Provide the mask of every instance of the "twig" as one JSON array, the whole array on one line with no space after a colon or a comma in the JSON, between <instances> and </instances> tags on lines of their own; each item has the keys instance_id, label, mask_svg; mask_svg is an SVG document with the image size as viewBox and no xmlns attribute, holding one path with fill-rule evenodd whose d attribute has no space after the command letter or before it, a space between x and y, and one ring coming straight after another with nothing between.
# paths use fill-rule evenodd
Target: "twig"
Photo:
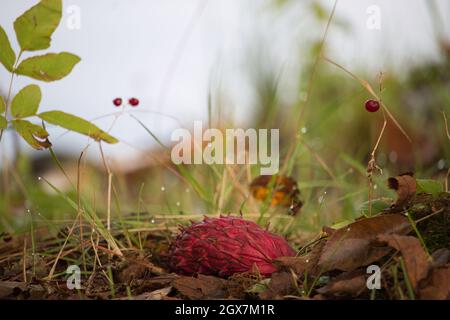
<instances>
[{"instance_id":1,"label":"twig","mask_svg":"<svg viewBox=\"0 0 450 320\"><path fill-rule=\"evenodd\" d=\"M443 110L442 113L444 120L446 134L449 141L450 141L450 135L448 127L448 123L447 119L446 114ZM450 166L447 171L447 173L445 179L445 191L448 192L449 190L449 185L448 181L450 174Z\"/></svg>"},{"instance_id":2,"label":"twig","mask_svg":"<svg viewBox=\"0 0 450 320\"><path fill-rule=\"evenodd\" d=\"M50 271L48 276L44 279L47 280L51 280L53 277L56 267L57 264L67 244L68 240L72 234L75 228L76 224L78 220L78 215L77 217L74 221L64 242L60 250Z\"/></svg>"},{"instance_id":3,"label":"twig","mask_svg":"<svg viewBox=\"0 0 450 320\"><path fill-rule=\"evenodd\" d=\"M433 216L442 212L443 212L444 208L440 209L430 214L415 221L413 222L416 224L421 222L427 219L428 219Z\"/></svg>"},{"instance_id":4,"label":"twig","mask_svg":"<svg viewBox=\"0 0 450 320\"><path fill-rule=\"evenodd\" d=\"M412 144L412 140L406 132L401 126L389 110L386 105L382 102L380 98L374 91L370 85L366 80L360 78L347 69L341 65L328 58L324 56L323 55L323 59L333 65L347 73L349 75L363 86L377 101L380 101L381 106L388 116L402 133L407 139Z\"/></svg>"},{"instance_id":5,"label":"twig","mask_svg":"<svg viewBox=\"0 0 450 320\"><path fill-rule=\"evenodd\" d=\"M15 70L22 55L23 51L21 50L13 66L13 72L11 72L11 76L9 86L7 97L7 98L5 102L5 116L8 117L8 113L9 103L11 98L13 82L14 82ZM0 133L0 142L1 142L4 130L1 130Z\"/></svg>"},{"instance_id":6,"label":"twig","mask_svg":"<svg viewBox=\"0 0 450 320\"><path fill-rule=\"evenodd\" d=\"M450 135L448 127L448 123L447 119L446 114L443 110L442 112L443 116L445 125L446 134L449 141L450 141Z\"/></svg>"},{"instance_id":7,"label":"twig","mask_svg":"<svg viewBox=\"0 0 450 320\"><path fill-rule=\"evenodd\" d=\"M87 271L86 264L86 259L84 250L84 246L83 221L81 205L81 161L83 157L84 153L85 150L83 150L80 155L77 165L77 211L79 219L79 223L80 241L82 256L84 271Z\"/></svg>"},{"instance_id":8,"label":"twig","mask_svg":"<svg viewBox=\"0 0 450 320\"><path fill-rule=\"evenodd\" d=\"M27 241L25 237L24 241L23 256L23 279L26 284L27 282L26 265L26 260L27 256L26 251L27 253Z\"/></svg>"},{"instance_id":9,"label":"twig","mask_svg":"<svg viewBox=\"0 0 450 320\"><path fill-rule=\"evenodd\" d=\"M99 142L99 146L102 159L104 165L108 175L108 181L107 202L107 229L110 234L111 228L111 195L112 177L112 173L106 160L104 156L103 150L101 142Z\"/></svg>"},{"instance_id":10,"label":"twig","mask_svg":"<svg viewBox=\"0 0 450 320\"><path fill-rule=\"evenodd\" d=\"M377 141L370 155L370 159L367 166L367 170L369 186L369 192L368 196L369 206L369 216L373 215L372 214L372 207L373 185L373 172L376 170L380 171L380 173L382 173L382 169L376 164L375 154L385 130L387 124L387 120L383 109L383 125L379 135L377 139Z\"/></svg>"},{"instance_id":11,"label":"twig","mask_svg":"<svg viewBox=\"0 0 450 320\"><path fill-rule=\"evenodd\" d=\"M96 273L97 262L102 269L102 265L96 248L96 244L94 242L93 237L93 233L95 232L91 232L90 237L90 239L95 256L93 268L92 272L87 282L86 288L86 292L89 293ZM97 246L99 242L99 237L97 233ZM93 226L90 226L94 229L91 230L95 230Z\"/></svg>"}]
</instances>

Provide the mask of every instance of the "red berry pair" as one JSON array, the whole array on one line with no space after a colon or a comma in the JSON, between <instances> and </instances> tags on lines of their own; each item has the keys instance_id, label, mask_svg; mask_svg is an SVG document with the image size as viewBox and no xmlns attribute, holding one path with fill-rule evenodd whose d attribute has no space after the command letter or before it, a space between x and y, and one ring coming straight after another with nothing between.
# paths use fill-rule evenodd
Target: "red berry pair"
<instances>
[{"instance_id":1,"label":"red berry pair","mask_svg":"<svg viewBox=\"0 0 450 320\"><path fill-rule=\"evenodd\" d=\"M128 100L128 104L133 107L137 107L139 104L140 103L138 99L136 98L131 98ZM122 98L117 98L113 100L113 104L117 107L121 106L123 102Z\"/></svg>"}]
</instances>

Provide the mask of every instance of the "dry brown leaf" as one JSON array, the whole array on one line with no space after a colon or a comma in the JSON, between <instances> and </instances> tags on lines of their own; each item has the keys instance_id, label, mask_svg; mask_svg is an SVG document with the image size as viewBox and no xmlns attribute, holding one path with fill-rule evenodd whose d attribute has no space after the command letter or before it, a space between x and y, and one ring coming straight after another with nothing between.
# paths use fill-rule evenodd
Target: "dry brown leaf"
<instances>
[{"instance_id":1,"label":"dry brown leaf","mask_svg":"<svg viewBox=\"0 0 450 320\"><path fill-rule=\"evenodd\" d=\"M417 183L415 179L412 175L412 173L406 173L400 175L396 177L392 177L388 179L388 184L389 188L395 190L397 193L397 199L395 203L396 206L402 205L408 202L415 195L417 187Z\"/></svg>"},{"instance_id":2,"label":"dry brown leaf","mask_svg":"<svg viewBox=\"0 0 450 320\"><path fill-rule=\"evenodd\" d=\"M41 300L45 298L47 294L47 292L44 287L42 287L41 285L31 284L28 289L29 299L32 300Z\"/></svg>"},{"instance_id":3,"label":"dry brown leaf","mask_svg":"<svg viewBox=\"0 0 450 320\"><path fill-rule=\"evenodd\" d=\"M161 300L167 297L167 295L171 292L172 288L170 285L169 287L167 287L150 292L143 293L137 296L133 297L133 300ZM129 298L123 298L124 300Z\"/></svg>"},{"instance_id":4,"label":"dry brown leaf","mask_svg":"<svg viewBox=\"0 0 450 320\"><path fill-rule=\"evenodd\" d=\"M272 274L270 282L267 289L260 294L260 298L264 300L271 299L279 298L290 293L293 288L294 280L292 274L289 272L276 272Z\"/></svg>"},{"instance_id":5,"label":"dry brown leaf","mask_svg":"<svg viewBox=\"0 0 450 320\"><path fill-rule=\"evenodd\" d=\"M212 276L208 276L199 274L197 278L184 276L180 277L173 282L174 288L178 290L182 295L190 299L220 299L227 298L228 294L226 288L226 280Z\"/></svg>"},{"instance_id":6,"label":"dry brown leaf","mask_svg":"<svg viewBox=\"0 0 450 320\"><path fill-rule=\"evenodd\" d=\"M419 282L427 276L428 274L430 262L427 255L418 239L412 236L405 236L390 234L392 235L382 235L378 236L378 241L385 242L390 246L400 251L404 259L406 271L409 279L414 290L418 289Z\"/></svg>"},{"instance_id":7,"label":"dry brown leaf","mask_svg":"<svg viewBox=\"0 0 450 320\"><path fill-rule=\"evenodd\" d=\"M171 286L174 280L179 278L180 276L173 274L167 274L167 275L152 277L151 278L135 279L133 281L132 286L135 290L134 293L139 294L156 290Z\"/></svg>"},{"instance_id":8,"label":"dry brown leaf","mask_svg":"<svg viewBox=\"0 0 450 320\"><path fill-rule=\"evenodd\" d=\"M448 264L443 267L435 268L431 271L426 283L423 288L419 291L419 295L420 299L427 300L450 300L450 264Z\"/></svg>"},{"instance_id":9,"label":"dry brown leaf","mask_svg":"<svg viewBox=\"0 0 450 320\"><path fill-rule=\"evenodd\" d=\"M319 273L318 263L322 250L326 243L324 239L315 244L313 248L308 254L298 257L281 257L274 260L273 263L277 266L278 270L283 271L292 271L299 276L302 276L306 271L308 275L314 276Z\"/></svg>"},{"instance_id":10,"label":"dry brown leaf","mask_svg":"<svg viewBox=\"0 0 450 320\"><path fill-rule=\"evenodd\" d=\"M119 274L119 278L118 276L119 281L125 283L129 285L133 280L142 279L140 278L145 278L147 273L147 268L144 266L140 264L131 264L126 267Z\"/></svg>"},{"instance_id":11,"label":"dry brown leaf","mask_svg":"<svg viewBox=\"0 0 450 320\"><path fill-rule=\"evenodd\" d=\"M275 206L280 205L289 208L289 214L296 215L303 205L300 199L300 192L298 188L297 183L294 179L285 176L279 175L275 177L271 175L262 175L255 178L250 185L250 190L254 198L258 200L266 201L269 195L273 196L270 202L271 206ZM270 190L271 183L273 183L273 189Z\"/></svg>"},{"instance_id":12,"label":"dry brown leaf","mask_svg":"<svg viewBox=\"0 0 450 320\"><path fill-rule=\"evenodd\" d=\"M433 267L441 267L445 265L450 262L450 250L449 250L445 248L441 248L441 249L436 250L432 255L433 262L432 263Z\"/></svg>"},{"instance_id":13,"label":"dry brown leaf","mask_svg":"<svg viewBox=\"0 0 450 320\"><path fill-rule=\"evenodd\" d=\"M290 268L293 272L297 274L301 274L305 272L309 266L309 260L305 257L301 256L303 257L284 257L276 258L273 262L277 267L278 270L284 270L288 271Z\"/></svg>"},{"instance_id":14,"label":"dry brown leaf","mask_svg":"<svg viewBox=\"0 0 450 320\"><path fill-rule=\"evenodd\" d=\"M365 275L360 271L352 272L344 273L335 278L329 283L323 287L316 290L319 293L325 295L350 295L355 297L360 295L366 288L366 280Z\"/></svg>"},{"instance_id":15,"label":"dry brown leaf","mask_svg":"<svg viewBox=\"0 0 450 320\"><path fill-rule=\"evenodd\" d=\"M130 284L136 280L149 278L151 274L162 275L166 273L165 270L159 267L148 261L147 257L143 256L134 257L130 256L126 256L124 260L119 267L118 277L120 281L125 283Z\"/></svg>"},{"instance_id":16,"label":"dry brown leaf","mask_svg":"<svg viewBox=\"0 0 450 320\"><path fill-rule=\"evenodd\" d=\"M7 281L1 281L0 284L0 299L6 298L7 297L17 292L26 291L28 287L27 283L23 282Z\"/></svg>"},{"instance_id":17,"label":"dry brown leaf","mask_svg":"<svg viewBox=\"0 0 450 320\"><path fill-rule=\"evenodd\" d=\"M388 214L360 220L359 220L343 228L337 230L331 235L323 249L318 263L321 268L322 272L337 269L343 271L352 271L359 267L367 265L381 258L389 252L389 248L377 246L373 243L379 235L386 234L406 234L411 231L411 227L407 218L399 214Z\"/></svg>"}]
</instances>

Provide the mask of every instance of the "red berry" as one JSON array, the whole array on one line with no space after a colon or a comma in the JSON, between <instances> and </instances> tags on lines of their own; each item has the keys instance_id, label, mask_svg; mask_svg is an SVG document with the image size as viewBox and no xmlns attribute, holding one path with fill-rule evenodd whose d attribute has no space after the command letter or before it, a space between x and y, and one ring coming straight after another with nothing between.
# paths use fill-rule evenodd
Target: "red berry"
<instances>
[{"instance_id":1,"label":"red berry","mask_svg":"<svg viewBox=\"0 0 450 320\"><path fill-rule=\"evenodd\" d=\"M129 100L129 104L134 107L135 107L139 105L139 100L136 98L132 98L130 99Z\"/></svg>"},{"instance_id":2,"label":"red berry","mask_svg":"<svg viewBox=\"0 0 450 320\"><path fill-rule=\"evenodd\" d=\"M117 107L121 106L122 104L122 98L117 98L113 100L113 104Z\"/></svg>"},{"instance_id":3,"label":"red berry","mask_svg":"<svg viewBox=\"0 0 450 320\"><path fill-rule=\"evenodd\" d=\"M375 100L367 100L365 103L365 107L368 112L375 112L379 110L380 106L379 102Z\"/></svg>"}]
</instances>

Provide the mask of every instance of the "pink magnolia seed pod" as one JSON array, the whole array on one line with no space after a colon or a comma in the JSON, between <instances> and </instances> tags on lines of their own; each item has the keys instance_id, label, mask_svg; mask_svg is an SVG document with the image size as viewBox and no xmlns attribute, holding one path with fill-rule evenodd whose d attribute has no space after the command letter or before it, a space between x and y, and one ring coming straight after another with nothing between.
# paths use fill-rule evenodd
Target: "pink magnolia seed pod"
<instances>
[{"instance_id":1,"label":"pink magnolia seed pod","mask_svg":"<svg viewBox=\"0 0 450 320\"><path fill-rule=\"evenodd\" d=\"M256 266L260 273L267 276L276 271L276 267L272 264L273 259L285 256L295 256L296 252L291 248L284 238L273 234L263 229L255 223L237 217L226 216L218 218L204 218L203 222L194 223L186 228L181 228L181 232L172 243L169 249L169 264L173 272L186 275L202 274L226 277L236 273L249 272Z\"/></svg>"}]
</instances>

